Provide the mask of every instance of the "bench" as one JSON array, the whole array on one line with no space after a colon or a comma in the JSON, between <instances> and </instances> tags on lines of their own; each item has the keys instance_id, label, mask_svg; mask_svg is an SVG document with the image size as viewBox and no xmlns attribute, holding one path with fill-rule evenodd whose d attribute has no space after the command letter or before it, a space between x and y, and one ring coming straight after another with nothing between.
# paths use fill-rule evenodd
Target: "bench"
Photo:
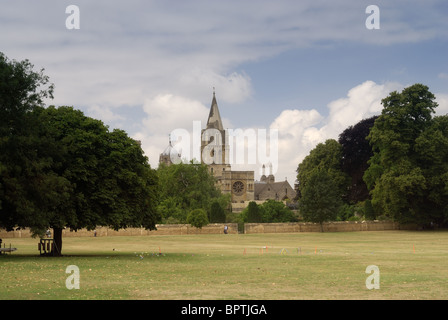
<instances>
[{"instance_id":1,"label":"bench","mask_svg":"<svg viewBox=\"0 0 448 320\"><path fill-rule=\"evenodd\" d=\"M3 247L5 248L0 248L0 255L1 253L2 252L12 252L17 250L17 248L9 247L10 248Z\"/></svg>"},{"instance_id":2,"label":"bench","mask_svg":"<svg viewBox=\"0 0 448 320\"><path fill-rule=\"evenodd\" d=\"M53 251L54 245L54 239L50 238L41 238L39 243L38 244L38 249L41 255L43 256L54 255L54 249Z\"/></svg>"},{"instance_id":3,"label":"bench","mask_svg":"<svg viewBox=\"0 0 448 320\"><path fill-rule=\"evenodd\" d=\"M2 254L2 252L10 252L10 253L17 250L17 248L13 248L11 245L10 243L9 248L7 248L5 243L3 246L3 248L1 247L2 241L2 239L0 239L0 254Z\"/></svg>"}]
</instances>

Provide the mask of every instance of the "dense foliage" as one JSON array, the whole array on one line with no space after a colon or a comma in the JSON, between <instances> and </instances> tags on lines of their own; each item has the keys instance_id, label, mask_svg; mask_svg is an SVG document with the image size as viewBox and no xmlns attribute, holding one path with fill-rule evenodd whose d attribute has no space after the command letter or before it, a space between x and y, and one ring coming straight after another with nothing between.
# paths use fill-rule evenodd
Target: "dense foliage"
<instances>
[{"instance_id":1,"label":"dense foliage","mask_svg":"<svg viewBox=\"0 0 448 320\"><path fill-rule=\"evenodd\" d=\"M160 199L157 209L161 217L161 223L187 223L187 217L189 212L195 209L202 209L207 213L207 217L212 222L223 222L222 210L228 209L230 201L230 195L223 195L217 187L215 183L215 179L205 164L184 163L169 165L160 164L157 170L158 178L159 199ZM218 210L217 206L221 207Z\"/></svg>"},{"instance_id":2,"label":"dense foliage","mask_svg":"<svg viewBox=\"0 0 448 320\"><path fill-rule=\"evenodd\" d=\"M302 213L307 220L316 220L320 214L303 211L309 204L308 196L323 203L334 195L325 196L321 191L325 189L320 180L310 179L317 171L325 171L327 178L321 177L336 189L343 204L337 211L336 219L343 220L350 219L356 214L368 219L374 219L382 216L404 223L415 223L421 226L442 225L448 223L448 116L433 116L437 105L434 95L429 91L428 87L421 84L416 84L404 89L401 93L395 91L382 100L383 108L381 115L360 121L359 123L346 129L339 137L339 142L328 140L323 144L318 144L298 166L299 199L302 204ZM306 195L305 190L309 184L316 184L313 191L322 195L321 199L311 194ZM344 181L344 175L350 179ZM327 219L335 218L328 215Z\"/></svg>"},{"instance_id":3,"label":"dense foliage","mask_svg":"<svg viewBox=\"0 0 448 320\"><path fill-rule=\"evenodd\" d=\"M363 179L364 174L368 167L368 162L373 155L372 147L367 139L366 139L378 116L375 116L370 118L362 120L353 126L351 126L344 130L339 136L338 142L341 146L341 168L350 178L346 195L346 201L349 203L355 203L369 199L369 191L365 182Z\"/></svg>"},{"instance_id":4,"label":"dense foliage","mask_svg":"<svg viewBox=\"0 0 448 320\"><path fill-rule=\"evenodd\" d=\"M97 226L107 226L117 229L128 227L143 227L154 230L157 219L156 205L157 201L157 175L151 167L138 142L130 138L121 130L110 131L101 121L87 117L82 112L71 107L43 107L43 98L52 96L52 86L37 93L37 88L47 84L48 78L41 73L32 72L32 65L27 61L11 62L0 54L0 226L9 230L28 227L36 235L42 235L48 228L52 228L55 242L54 255L60 255L62 248L62 229L67 228L77 230L82 228L93 229Z\"/></svg>"},{"instance_id":5,"label":"dense foliage","mask_svg":"<svg viewBox=\"0 0 448 320\"><path fill-rule=\"evenodd\" d=\"M425 85L417 84L404 89L401 93L393 92L386 98L382 100L384 108L381 115L376 121L368 137L375 153L369 161L370 165L364 176L365 180L371 191L373 207L375 211L382 211L388 216L398 221L416 223L422 226L446 223L448 218L448 116L433 117L437 104L434 96Z\"/></svg>"},{"instance_id":6,"label":"dense foliage","mask_svg":"<svg viewBox=\"0 0 448 320\"><path fill-rule=\"evenodd\" d=\"M341 196L334 178L329 174L327 170L317 170L312 173L306 186L303 188L301 200L299 204L300 212L305 220L321 224L321 230L323 230L322 225L323 222L331 220L336 220L337 213L342 203Z\"/></svg>"},{"instance_id":7,"label":"dense foliage","mask_svg":"<svg viewBox=\"0 0 448 320\"><path fill-rule=\"evenodd\" d=\"M241 212L240 221L245 222L258 223L256 222L265 223L271 223L292 222L297 221L297 218L292 210L286 206L283 202L279 201L271 200L267 200L259 205L253 201L249 202L248 206Z\"/></svg>"}]
</instances>

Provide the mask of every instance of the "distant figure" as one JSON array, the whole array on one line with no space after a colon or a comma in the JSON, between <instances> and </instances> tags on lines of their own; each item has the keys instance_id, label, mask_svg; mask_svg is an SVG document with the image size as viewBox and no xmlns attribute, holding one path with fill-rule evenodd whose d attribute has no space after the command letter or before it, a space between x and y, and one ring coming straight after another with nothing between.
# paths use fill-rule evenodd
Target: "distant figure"
<instances>
[{"instance_id":1,"label":"distant figure","mask_svg":"<svg viewBox=\"0 0 448 320\"><path fill-rule=\"evenodd\" d=\"M224 230L224 234L227 234L228 232L228 227L229 226L225 225Z\"/></svg>"},{"instance_id":2,"label":"distant figure","mask_svg":"<svg viewBox=\"0 0 448 320\"><path fill-rule=\"evenodd\" d=\"M94 237L98 236L97 235L97 231L95 229L94 231Z\"/></svg>"},{"instance_id":3,"label":"distant figure","mask_svg":"<svg viewBox=\"0 0 448 320\"><path fill-rule=\"evenodd\" d=\"M50 229L47 229L46 234L47 238L50 238L51 236L51 234Z\"/></svg>"}]
</instances>

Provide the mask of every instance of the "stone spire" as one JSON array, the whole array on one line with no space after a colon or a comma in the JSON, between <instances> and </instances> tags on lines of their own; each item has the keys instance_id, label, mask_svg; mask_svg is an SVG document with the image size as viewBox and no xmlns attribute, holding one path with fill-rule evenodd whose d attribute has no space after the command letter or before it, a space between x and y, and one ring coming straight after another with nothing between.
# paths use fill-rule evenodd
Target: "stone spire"
<instances>
[{"instance_id":1,"label":"stone spire","mask_svg":"<svg viewBox=\"0 0 448 320\"><path fill-rule=\"evenodd\" d=\"M206 128L208 129L212 128L217 129L221 131L224 131L223 126L217 103L215 94L215 90L213 90L213 97L209 115Z\"/></svg>"}]
</instances>

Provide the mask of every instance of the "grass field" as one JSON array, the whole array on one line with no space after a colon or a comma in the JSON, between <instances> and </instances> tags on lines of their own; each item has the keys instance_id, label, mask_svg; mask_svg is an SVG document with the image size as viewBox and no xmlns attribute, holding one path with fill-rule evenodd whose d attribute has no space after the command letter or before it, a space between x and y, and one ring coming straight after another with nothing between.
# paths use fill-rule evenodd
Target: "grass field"
<instances>
[{"instance_id":1,"label":"grass field","mask_svg":"<svg viewBox=\"0 0 448 320\"><path fill-rule=\"evenodd\" d=\"M37 247L38 239L3 239L7 246L11 245L19 249L13 253L0 255L0 300L33 299L98 299L219 300L223 299L234 300L362 299L448 299L448 232L379 231L375 232L269 234L250 234L124 237L72 237L63 239L63 258L39 257ZM366 286L366 267L375 264L380 270L379 289L368 290ZM80 272L80 288L69 290L66 286L66 280L71 274L65 273L68 265L77 265Z\"/></svg>"}]
</instances>

